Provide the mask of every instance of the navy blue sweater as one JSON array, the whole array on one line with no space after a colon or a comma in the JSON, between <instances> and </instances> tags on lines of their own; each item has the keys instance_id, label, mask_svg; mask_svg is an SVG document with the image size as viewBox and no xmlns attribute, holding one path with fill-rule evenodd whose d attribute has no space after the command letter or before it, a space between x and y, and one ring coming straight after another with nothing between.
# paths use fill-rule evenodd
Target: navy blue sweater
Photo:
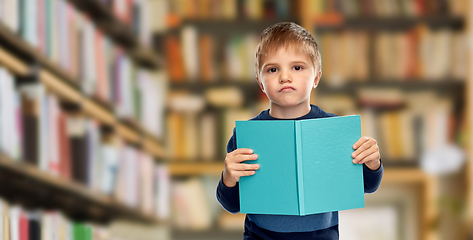
<instances>
[{"instance_id":1,"label":"navy blue sweater","mask_svg":"<svg viewBox=\"0 0 473 240\"><path fill-rule=\"evenodd\" d=\"M330 212L301 216L279 215L252 214L248 214L245 223L245 239L338 239L338 212ZM239 197L239 185L230 188L224 185L221 178L218 184L217 189L217 198L223 208L232 213L238 213L240 210ZM364 188L365 193L371 193L377 190L381 182L383 174L383 169L382 164L378 170L372 171L363 164ZM314 105L311 105L311 111L307 114L294 120L311 119L318 118L333 117L337 115L326 112ZM269 110L265 110L255 117L249 120L283 120L269 116ZM236 142L236 132L233 128L233 135L230 139L227 146L227 152L231 152L237 149Z\"/></svg>"}]
</instances>

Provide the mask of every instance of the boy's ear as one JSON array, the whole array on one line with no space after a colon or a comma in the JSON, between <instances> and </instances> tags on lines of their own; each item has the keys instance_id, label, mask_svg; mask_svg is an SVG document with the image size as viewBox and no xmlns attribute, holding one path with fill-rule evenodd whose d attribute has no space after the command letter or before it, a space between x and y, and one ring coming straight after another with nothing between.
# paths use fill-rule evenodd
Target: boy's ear
<instances>
[{"instance_id":1,"label":"boy's ear","mask_svg":"<svg viewBox=\"0 0 473 240\"><path fill-rule=\"evenodd\" d=\"M256 81L257 81L259 86L263 93L264 92L265 93L264 87L262 83L261 82L258 77L256 77Z\"/></svg>"},{"instance_id":2,"label":"boy's ear","mask_svg":"<svg viewBox=\"0 0 473 240\"><path fill-rule=\"evenodd\" d=\"M314 80L313 89L315 89L318 85L320 81L322 75L322 71L319 71L317 75Z\"/></svg>"}]
</instances>

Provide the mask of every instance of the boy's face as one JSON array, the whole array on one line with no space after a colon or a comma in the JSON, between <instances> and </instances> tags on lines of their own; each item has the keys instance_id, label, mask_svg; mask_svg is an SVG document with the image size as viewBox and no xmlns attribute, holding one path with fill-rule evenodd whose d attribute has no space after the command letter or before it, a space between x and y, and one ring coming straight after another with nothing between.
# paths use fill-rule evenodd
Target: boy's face
<instances>
[{"instance_id":1,"label":"boy's face","mask_svg":"<svg viewBox=\"0 0 473 240\"><path fill-rule=\"evenodd\" d=\"M304 106L309 106L310 102L310 96L311 90L317 86L320 78L321 72L316 70L308 54L297 48L292 46L286 47L284 46L261 57L261 67L259 79L257 80L262 90L271 101L271 107L277 107L282 108Z\"/></svg>"}]
</instances>

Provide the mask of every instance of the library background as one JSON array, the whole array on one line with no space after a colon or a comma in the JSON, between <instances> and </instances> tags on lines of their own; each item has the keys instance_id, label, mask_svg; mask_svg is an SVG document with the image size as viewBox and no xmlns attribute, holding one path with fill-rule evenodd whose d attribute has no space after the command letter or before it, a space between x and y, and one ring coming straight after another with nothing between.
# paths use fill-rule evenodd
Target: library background
<instances>
[{"instance_id":1,"label":"library background","mask_svg":"<svg viewBox=\"0 0 473 240\"><path fill-rule=\"evenodd\" d=\"M378 139L386 173L377 193L366 195L366 208L340 212L340 239L447 240L473 239L473 186L472 141L473 85L471 41L473 6L469 0L356 0L352 1L268 0L0 0L0 237L5 240L44 239L144 240L155 239L242 239L244 214L231 215L221 208L215 197L215 189L224 166L225 148L236 120L248 120L270 105L256 83L253 68L256 39L263 29L277 22L288 21L296 22L312 32L319 44L322 57L323 75L319 87L313 91L312 102L325 110L340 115L361 114L363 134Z\"/></svg>"}]
</instances>

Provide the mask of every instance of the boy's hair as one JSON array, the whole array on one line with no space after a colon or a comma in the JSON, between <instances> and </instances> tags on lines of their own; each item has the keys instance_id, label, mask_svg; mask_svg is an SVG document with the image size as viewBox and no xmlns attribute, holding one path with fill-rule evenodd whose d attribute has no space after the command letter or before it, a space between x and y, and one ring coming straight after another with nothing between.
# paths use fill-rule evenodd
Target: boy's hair
<instances>
[{"instance_id":1,"label":"boy's hair","mask_svg":"<svg viewBox=\"0 0 473 240\"><path fill-rule=\"evenodd\" d=\"M321 67L321 59L318 45L310 32L297 24L290 22L280 22L265 29L258 38L258 44L256 49L255 70L257 78L260 74L260 63L261 57L265 55L269 52L276 52L280 47L285 46L286 48L290 46L295 46L302 49L311 59L317 74Z\"/></svg>"}]
</instances>

